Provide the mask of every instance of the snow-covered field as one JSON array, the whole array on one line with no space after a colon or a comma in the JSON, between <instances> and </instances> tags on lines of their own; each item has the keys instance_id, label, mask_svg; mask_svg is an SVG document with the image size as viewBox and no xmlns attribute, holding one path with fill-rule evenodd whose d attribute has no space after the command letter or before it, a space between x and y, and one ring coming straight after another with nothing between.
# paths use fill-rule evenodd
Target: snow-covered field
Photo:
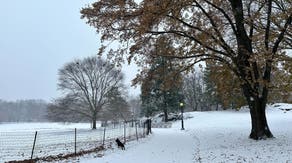
<instances>
[{"instance_id":1,"label":"snow-covered field","mask_svg":"<svg viewBox=\"0 0 292 163\"><path fill-rule=\"evenodd\" d=\"M74 128L83 129L89 129L91 128L91 124L89 123L0 123L0 131L2 132L25 131L32 131L49 130L53 130L70 129L76 129ZM96 124L99 125L101 124Z\"/></svg>"},{"instance_id":2,"label":"snow-covered field","mask_svg":"<svg viewBox=\"0 0 292 163\"><path fill-rule=\"evenodd\" d=\"M103 141L103 135L105 137L106 143L117 137L124 138L124 133L127 138L131 137L135 137L137 133L140 137L143 133L143 129L137 127L137 132L135 127L131 127L129 124L125 126L122 124L118 126L112 127L114 126L108 127L105 131L105 136L104 133L104 128L99 128L96 130L91 130L91 127L89 123L2 123L0 126L0 163L7 161L18 160L30 159L36 131L37 131L37 135L34 149L33 158L40 157L55 156L61 154L69 154L75 152L75 128L77 129L76 136L76 152L85 150L89 150L101 145Z\"/></svg>"},{"instance_id":3,"label":"snow-covered field","mask_svg":"<svg viewBox=\"0 0 292 163\"><path fill-rule=\"evenodd\" d=\"M96 162L107 163L195 163L199 162L206 163L224 163L228 162L233 163L241 162L258 163L292 163L292 111L286 111L280 109L292 109L292 105L284 104L276 104L267 108L267 115L269 126L275 137L274 139L262 140L256 141L248 138L250 131L250 116L248 110L244 109L240 111L197 112L186 113L194 118L185 120L185 130L181 130L181 125L180 121L174 123L172 128L160 129L153 129L153 134L145 139L141 139L138 141L134 141L127 143L125 152L116 148L107 150L100 153L96 153L78 158L71 159L63 162L73 162L96 163Z\"/></svg>"}]
</instances>

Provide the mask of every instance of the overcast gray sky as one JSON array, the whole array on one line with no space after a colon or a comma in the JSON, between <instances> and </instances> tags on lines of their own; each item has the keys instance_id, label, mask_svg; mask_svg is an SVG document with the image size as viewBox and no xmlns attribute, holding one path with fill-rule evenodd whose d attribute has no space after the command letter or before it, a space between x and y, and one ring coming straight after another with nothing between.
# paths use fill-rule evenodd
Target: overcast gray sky
<instances>
[{"instance_id":1,"label":"overcast gray sky","mask_svg":"<svg viewBox=\"0 0 292 163\"><path fill-rule=\"evenodd\" d=\"M99 39L94 29L85 23L85 21L80 19L80 9L95 0L12 0L2 0L0 7L0 55L1 59L0 66L0 99L8 100L29 99L43 99L48 101L61 95L57 89L58 69L62 67L64 63L69 62L75 59L95 55L99 47ZM130 85L130 79L134 78L134 73L127 72L126 80L126 84ZM139 90L130 89L130 95L137 95ZM132 67L127 67L125 71L133 70Z\"/></svg>"}]
</instances>

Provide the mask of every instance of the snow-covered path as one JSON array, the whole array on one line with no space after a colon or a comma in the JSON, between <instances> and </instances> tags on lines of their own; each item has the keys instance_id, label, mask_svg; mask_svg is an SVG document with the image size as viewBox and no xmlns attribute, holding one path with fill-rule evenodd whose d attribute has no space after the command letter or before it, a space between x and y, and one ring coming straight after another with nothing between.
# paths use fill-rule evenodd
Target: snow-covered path
<instances>
[{"instance_id":1,"label":"snow-covered path","mask_svg":"<svg viewBox=\"0 0 292 163\"><path fill-rule=\"evenodd\" d=\"M192 163L193 161L195 151L193 151L194 147L194 141L192 136L182 131L178 128L173 128L169 129L153 129L153 133L150 138L145 138L148 140L139 140L142 141L139 145L135 144L138 142L132 142L127 145L125 151L120 150L114 153L110 153L106 155L101 158L87 159L86 162L89 163L94 163L98 162L107 163L114 163L118 160L119 163L161 163L162 159L166 163ZM80 162L83 162L81 158ZM176 132L172 130L177 130Z\"/></svg>"},{"instance_id":2,"label":"snow-covered path","mask_svg":"<svg viewBox=\"0 0 292 163\"><path fill-rule=\"evenodd\" d=\"M115 144L113 144L114 149L109 149L98 154L92 154L71 160L68 162L95 163L182 163L260 163L292 163L292 111L284 111L270 106L267 112L268 122L273 133L276 138L272 139L256 141L248 138L250 130L250 116L248 110L234 111L204 112L199 112L185 113L194 118L185 120L185 126L186 130L182 131L180 121L173 123L172 128L162 129L153 129L153 134L146 138L138 141L134 141L126 143L126 150L124 151L117 149ZM292 105L286 106L292 109ZM103 157L97 157L101 155Z\"/></svg>"}]
</instances>

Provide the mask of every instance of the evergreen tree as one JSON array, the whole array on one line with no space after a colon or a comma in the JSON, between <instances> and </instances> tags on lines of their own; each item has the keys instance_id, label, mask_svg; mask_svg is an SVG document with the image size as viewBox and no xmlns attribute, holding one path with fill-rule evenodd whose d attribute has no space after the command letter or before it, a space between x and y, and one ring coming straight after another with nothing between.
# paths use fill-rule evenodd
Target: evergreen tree
<instances>
[{"instance_id":1,"label":"evergreen tree","mask_svg":"<svg viewBox=\"0 0 292 163\"><path fill-rule=\"evenodd\" d=\"M168 116L169 112L174 112L178 111L179 102L183 101L182 87L181 76L177 71L178 70L173 69L172 60L168 60L163 57L159 57L155 58L152 58L156 60L149 71L147 76L142 84L142 113L147 116L150 116L159 111L163 111L164 115L164 121L168 121Z\"/></svg>"},{"instance_id":2,"label":"evergreen tree","mask_svg":"<svg viewBox=\"0 0 292 163\"><path fill-rule=\"evenodd\" d=\"M216 110L218 110L219 104L220 103L219 100L218 94L216 88L216 80L212 80L211 75L212 77L212 66L215 66L207 63L204 72L203 80L204 82L204 86L203 101L204 107L203 105L203 110L208 111L208 110L212 110L213 107L216 107Z\"/></svg>"}]
</instances>

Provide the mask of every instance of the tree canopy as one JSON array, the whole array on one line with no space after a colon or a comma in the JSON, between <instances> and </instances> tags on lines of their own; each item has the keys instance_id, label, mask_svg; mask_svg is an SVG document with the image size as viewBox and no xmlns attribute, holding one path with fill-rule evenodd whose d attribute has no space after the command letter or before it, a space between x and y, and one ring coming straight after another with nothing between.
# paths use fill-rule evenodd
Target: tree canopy
<instances>
[{"instance_id":1,"label":"tree canopy","mask_svg":"<svg viewBox=\"0 0 292 163\"><path fill-rule=\"evenodd\" d=\"M288 0L185 0L181 1L175 0L144 0L138 3L133 0L101 0L81 10L82 18L87 19L87 23L94 27L102 35L101 39L104 41L111 41L116 40L122 44L118 49L110 51L108 57L113 57L118 61L123 58L123 55L128 54L128 60L136 60L138 64L142 65L148 62L148 57L149 53L155 46L155 40L162 36L172 41L170 47L174 47L172 52L162 54L166 57L182 59L183 67L185 70L198 62L208 60L213 60L225 65L237 76L247 103L250 109L252 124L250 138L257 139L261 139L273 136L269 129L265 114L265 107L267 102L271 78L271 74L273 67L277 61L289 58L285 54L285 49L292 49L292 30L291 26L292 18L292 1ZM104 50L103 46L100 51Z\"/></svg>"},{"instance_id":2,"label":"tree canopy","mask_svg":"<svg viewBox=\"0 0 292 163\"><path fill-rule=\"evenodd\" d=\"M69 108L73 111L78 112L88 117L92 120L94 130L96 127L96 120L98 114L109 101L108 96L112 90L117 88L117 87L121 86L123 77L122 73L118 70L111 64L96 56L93 57L89 57L81 60L77 60L68 63L64 65L64 67L59 70L59 81L58 85L60 90L62 90L65 95L70 99L74 101L74 107Z\"/></svg>"}]
</instances>

